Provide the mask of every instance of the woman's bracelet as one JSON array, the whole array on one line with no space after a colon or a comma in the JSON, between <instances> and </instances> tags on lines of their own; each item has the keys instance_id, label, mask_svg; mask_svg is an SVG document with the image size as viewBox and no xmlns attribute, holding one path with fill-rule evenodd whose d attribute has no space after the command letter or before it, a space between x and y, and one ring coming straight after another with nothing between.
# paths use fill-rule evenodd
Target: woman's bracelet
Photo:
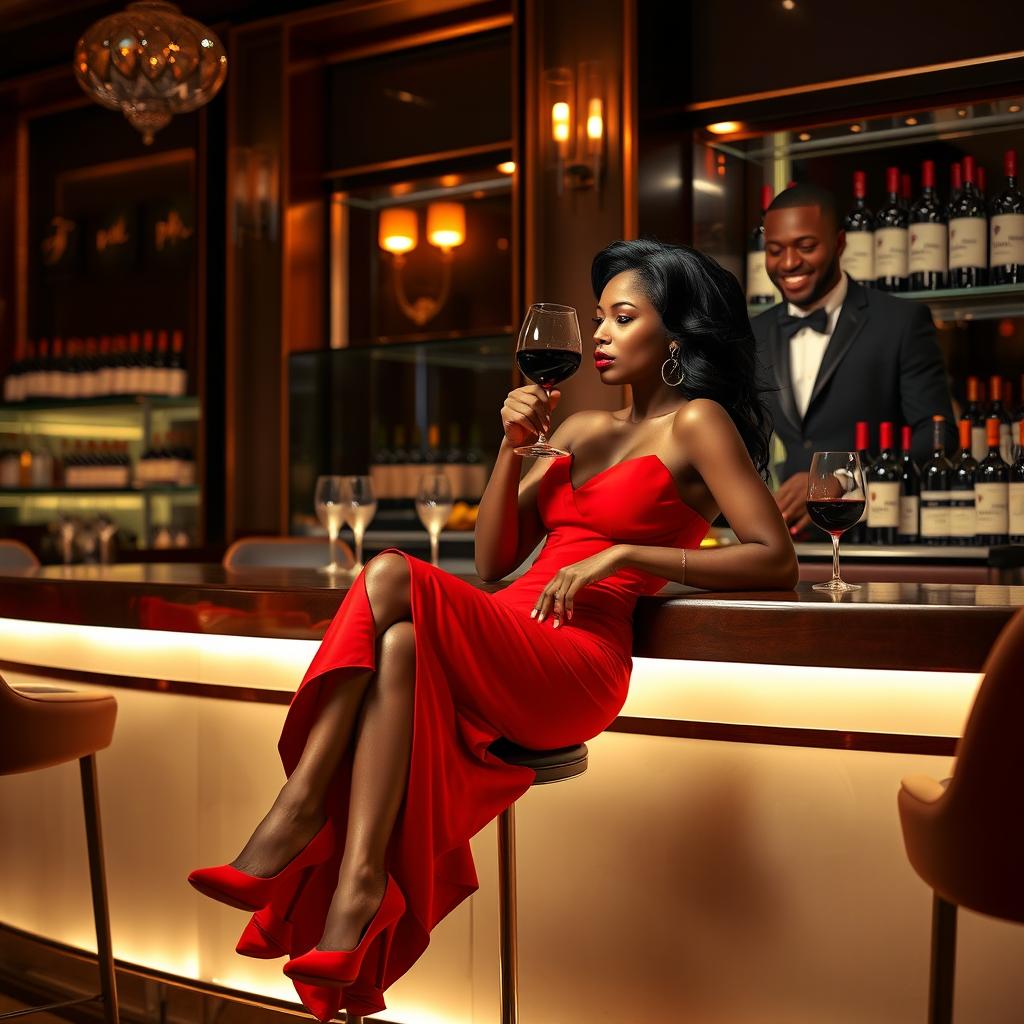
<instances>
[{"instance_id":1,"label":"woman's bracelet","mask_svg":"<svg viewBox=\"0 0 1024 1024\"><path fill-rule=\"evenodd\" d=\"M681 569L682 567L680 583L685 586L686 564L686 560L687 552L685 548L681 550Z\"/></svg>"}]
</instances>

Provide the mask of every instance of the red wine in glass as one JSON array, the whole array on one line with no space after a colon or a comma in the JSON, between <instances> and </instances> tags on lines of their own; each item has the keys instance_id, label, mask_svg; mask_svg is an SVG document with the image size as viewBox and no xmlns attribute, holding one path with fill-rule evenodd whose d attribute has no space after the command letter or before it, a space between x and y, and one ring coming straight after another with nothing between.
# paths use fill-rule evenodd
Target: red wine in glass
<instances>
[{"instance_id":1,"label":"red wine in glass","mask_svg":"<svg viewBox=\"0 0 1024 1024\"><path fill-rule=\"evenodd\" d=\"M531 306L524 320L518 339L516 357L518 367L525 376L548 392L575 372L581 364L582 344L575 308L550 303L539 303ZM542 432L534 443L515 447L515 453L524 456L549 458L567 455L566 451L550 445Z\"/></svg>"},{"instance_id":2,"label":"red wine in glass","mask_svg":"<svg viewBox=\"0 0 1024 1024\"><path fill-rule=\"evenodd\" d=\"M809 517L817 527L830 535L833 548L833 574L830 580L812 585L814 590L840 593L861 589L857 586L841 580L839 564L839 540L842 533L858 523L864 513L866 497L862 467L857 452L815 452L808 472L807 510Z\"/></svg>"}]
</instances>

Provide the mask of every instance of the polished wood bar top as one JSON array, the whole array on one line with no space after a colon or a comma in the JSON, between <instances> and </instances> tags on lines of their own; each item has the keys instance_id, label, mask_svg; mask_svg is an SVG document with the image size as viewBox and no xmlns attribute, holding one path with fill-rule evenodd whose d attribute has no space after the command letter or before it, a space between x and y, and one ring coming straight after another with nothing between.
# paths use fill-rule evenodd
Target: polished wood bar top
<instances>
[{"instance_id":1,"label":"polished wood bar top","mask_svg":"<svg viewBox=\"0 0 1024 1024\"><path fill-rule=\"evenodd\" d=\"M711 593L670 586L659 596L641 599L636 613L634 656L641 657L864 668L979 671L998 632L1024 601L1024 586L900 583L865 583L861 590L838 597L812 590L807 583L787 592ZM228 570L217 564L159 564L49 567L0 576L0 617L78 625L320 640L349 586L348 578L332 580L313 570L280 568ZM490 592L502 587L463 575L468 583Z\"/></svg>"}]
</instances>

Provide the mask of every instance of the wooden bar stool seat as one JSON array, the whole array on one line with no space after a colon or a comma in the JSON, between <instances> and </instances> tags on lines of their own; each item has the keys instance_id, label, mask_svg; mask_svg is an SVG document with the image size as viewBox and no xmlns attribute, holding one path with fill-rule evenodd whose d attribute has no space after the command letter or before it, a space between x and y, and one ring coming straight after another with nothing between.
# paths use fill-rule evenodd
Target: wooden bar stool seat
<instances>
[{"instance_id":1,"label":"wooden bar stool seat","mask_svg":"<svg viewBox=\"0 0 1024 1024\"><path fill-rule=\"evenodd\" d=\"M116 700L111 694L96 690L78 690L61 685L28 684L12 686L0 676L0 775L28 772L78 760L82 787L101 990L97 995L1 1014L0 1020L68 1007L98 1000L102 1002L106 1024L118 1024L119 1014L110 931L96 772L96 752L110 745L117 713Z\"/></svg>"},{"instance_id":2,"label":"wooden bar stool seat","mask_svg":"<svg viewBox=\"0 0 1024 1024\"><path fill-rule=\"evenodd\" d=\"M513 803L498 818L499 918L499 951L501 1024L518 1024L516 883L515 821ZM588 747L583 744L552 750L536 751L518 746L506 740L500 740L491 745L490 752L507 763L533 769L537 775L532 785L550 784L579 776L588 769Z\"/></svg>"}]
</instances>

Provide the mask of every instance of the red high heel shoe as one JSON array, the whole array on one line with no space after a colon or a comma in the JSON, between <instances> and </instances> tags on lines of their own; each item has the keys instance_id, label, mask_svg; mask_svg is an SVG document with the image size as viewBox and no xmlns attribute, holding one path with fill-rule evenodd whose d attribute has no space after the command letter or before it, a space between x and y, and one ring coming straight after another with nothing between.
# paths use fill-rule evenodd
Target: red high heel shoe
<instances>
[{"instance_id":1,"label":"red high heel shoe","mask_svg":"<svg viewBox=\"0 0 1024 1024\"><path fill-rule=\"evenodd\" d=\"M236 952L240 955L261 959L275 959L290 955L293 931L292 915L303 889L315 869L310 866L294 877L292 884L283 884L276 889L270 903L255 912L246 925L236 945Z\"/></svg>"},{"instance_id":2,"label":"red high heel shoe","mask_svg":"<svg viewBox=\"0 0 1024 1024\"><path fill-rule=\"evenodd\" d=\"M335 847L333 830L328 820L301 851L275 875L268 878L254 876L227 865L194 870L188 877L188 882L202 894L236 908L253 912L265 906L272 900L275 890L288 878L305 868L315 866L327 860Z\"/></svg>"},{"instance_id":3,"label":"red high heel shoe","mask_svg":"<svg viewBox=\"0 0 1024 1024\"><path fill-rule=\"evenodd\" d=\"M295 981L294 986L302 1003L321 1024L326 1024L338 1015L343 999L342 989L310 986Z\"/></svg>"},{"instance_id":4,"label":"red high heel shoe","mask_svg":"<svg viewBox=\"0 0 1024 1024\"><path fill-rule=\"evenodd\" d=\"M405 909L405 899L393 878L389 874L385 892L377 912L366 928L355 949L338 951L315 948L306 953L287 962L282 970L289 978L315 985L343 986L350 985L359 976L363 963L371 947L375 947L377 988L383 987L383 975L393 936L390 926L401 917Z\"/></svg>"}]
</instances>

